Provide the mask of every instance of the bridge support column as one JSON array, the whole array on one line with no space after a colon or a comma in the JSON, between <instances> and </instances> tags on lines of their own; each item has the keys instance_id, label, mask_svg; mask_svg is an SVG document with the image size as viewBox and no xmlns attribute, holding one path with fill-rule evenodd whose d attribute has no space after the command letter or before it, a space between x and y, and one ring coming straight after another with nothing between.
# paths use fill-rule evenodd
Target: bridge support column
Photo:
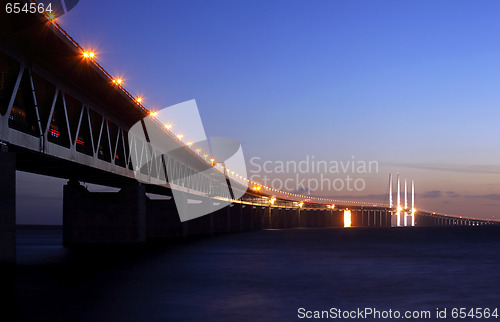
<instances>
[{"instance_id":1,"label":"bridge support column","mask_svg":"<svg viewBox=\"0 0 500 322\"><path fill-rule=\"evenodd\" d=\"M243 209L241 204L238 203L234 203L230 205L228 210L230 219L229 220L229 230L230 232L234 232L241 231L242 229L242 223Z\"/></svg>"},{"instance_id":2,"label":"bridge support column","mask_svg":"<svg viewBox=\"0 0 500 322\"><path fill-rule=\"evenodd\" d=\"M271 227L271 208L268 206L264 206L266 207L259 207L261 215L262 229L270 229Z\"/></svg>"},{"instance_id":3,"label":"bridge support column","mask_svg":"<svg viewBox=\"0 0 500 322\"><path fill-rule=\"evenodd\" d=\"M15 267L16 257L16 232L15 228L16 222L16 207L15 203L16 199L16 158L15 153L4 152L0 152L0 267L5 267L10 266Z\"/></svg>"},{"instance_id":4,"label":"bridge support column","mask_svg":"<svg viewBox=\"0 0 500 322\"><path fill-rule=\"evenodd\" d=\"M242 209L242 230L245 231L249 231L254 229L253 212L254 208L250 205L241 205Z\"/></svg>"},{"instance_id":5,"label":"bridge support column","mask_svg":"<svg viewBox=\"0 0 500 322\"><path fill-rule=\"evenodd\" d=\"M392 211L388 211L386 210L382 211L381 209L380 213L382 222L384 227L391 227L392 225L391 221L394 215L393 215Z\"/></svg>"},{"instance_id":6,"label":"bridge support column","mask_svg":"<svg viewBox=\"0 0 500 322\"><path fill-rule=\"evenodd\" d=\"M145 186L138 183L133 183L123 188L117 193L91 193L77 181L70 180L64 187L63 208L63 244L67 245L78 244L109 243L141 243L146 241L146 203Z\"/></svg>"},{"instance_id":7,"label":"bridge support column","mask_svg":"<svg viewBox=\"0 0 500 322\"><path fill-rule=\"evenodd\" d=\"M231 207L227 206L223 208L216 211L212 214L213 216L213 225L214 233L226 233L230 232L231 217L230 216L230 208Z\"/></svg>"},{"instance_id":8,"label":"bridge support column","mask_svg":"<svg viewBox=\"0 0 500 322\"><path fill-rule=\"evenodd\" d=\"M184 238L188 238L190 236L199 236L206 235L210 236L214 234L214 227L213 214L209 213L200 217L198 217L182 223L182 233ZM184 211L194 214L204 213L205 211L213 209L213 200L210 198L195 196L197 197L187 197L185 194L179 201L177 197L175 202L183 202Z\"/></svg>"},{"instance_id":9,"label":"bridge support column","mask_svg":"<svg viewBox=\"0 0 500 322\"><path fill-rule=\"evenodd\" d=\"M157 200L147 198L147 209L146 213L147 223L147 239L155 240L164 239L173 239L182 238L183 234L183 226L180 220L175 203L174 199L172 198L168 200L166 199Z\"/></svg>"},{"instance_id":10,"label":"bridge support column","mask_svg":"<svg viewBox=\"0 0 500 322\"><path fill-rule=\"evenodd\" d=\"M251 206L252 208L251 212L252 218L252 230L259 230L263 229L262 216L261 217L260 207L256 206Z\"/></svg>"}]
</instances>

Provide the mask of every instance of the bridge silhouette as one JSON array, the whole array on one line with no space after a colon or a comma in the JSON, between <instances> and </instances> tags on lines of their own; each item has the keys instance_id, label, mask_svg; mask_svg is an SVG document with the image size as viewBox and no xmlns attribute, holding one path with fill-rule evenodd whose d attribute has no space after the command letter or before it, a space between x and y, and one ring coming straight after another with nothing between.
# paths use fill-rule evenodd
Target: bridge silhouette
<instances>
[{"instance_id":1,"label":"bridge silhouette","mask_svg":"<svg viewBox=\"0 0 500 322\"><path fill-rule=\"evenodd\" d=\"M146 145L130 145L130 128L139 122L147 142L149 134L145 119L155 122L154 112L144 108L141 97L134 97L124 88L122 78L111 76L96 60L93 53L83 48L54 20L41 14L9 15L3 13L0 24L0 181L0 262L15 262L16 170L67 179L63 195L63 243L67 245L95 243L140 243L155 239L174 238L261 229L274 229L304 227L344 227L347 214L351 226L391 227L396 214L409 209L399 209L400 203L376 204L368 202L338 200L279 191L250 180L221 166L207 152L196 149L173 134L168 124L156 124L164 130L164 139L177 148L179 156L155 155ZM425 211L412 211L415 225L493 225L492 221L449 216ZM207 215L187 221L180 221L175 202L183 202L193 208L227 202L231 204ZM119 188L119 192L90 192L79 182L85 182ZM203 175L203 171L212 167L220 170L223 180ZM138 166L131 162L133 155L154 156ZM172 191L181 192L182 198L174 200ZM167 174L177 173L176 178L168 178ZM234 192L243 197L234 200ZM230 189L225 189L232 178Z\"/></svg>"}]
</instances>

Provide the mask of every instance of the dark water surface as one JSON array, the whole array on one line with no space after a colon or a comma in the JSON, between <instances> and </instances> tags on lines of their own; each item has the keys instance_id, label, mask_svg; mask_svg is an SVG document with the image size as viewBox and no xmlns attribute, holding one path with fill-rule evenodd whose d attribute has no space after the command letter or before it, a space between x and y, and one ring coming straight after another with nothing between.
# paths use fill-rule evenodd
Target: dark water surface
<instances>
[{"instance_id":1,"label":"dark water surface","mask_svg":"<svg viewBox=\"0 0 500 322\"><path fill-rule=\"evenodd\" d=\"M391 229L387 228L313 229L271 230L225 235L171 245L132 247L98 247L71 249L62 247L62 228L25 228L18 229L18 263L15 287L18 317L24 321L298 321L297 309L301 307L311 310L348 309L371 307L381 310L430 310L434 313L436 308L475 307L500 308L500 227L444 227Z\"/></svg>"}]
</instances>

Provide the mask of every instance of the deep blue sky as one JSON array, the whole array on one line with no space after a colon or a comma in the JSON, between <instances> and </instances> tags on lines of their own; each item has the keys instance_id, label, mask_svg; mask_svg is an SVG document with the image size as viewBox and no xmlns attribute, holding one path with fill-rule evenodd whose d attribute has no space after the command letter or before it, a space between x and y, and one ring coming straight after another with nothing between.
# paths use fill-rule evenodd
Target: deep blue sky
<instances>
[{"instance_id":1,"label":"deep blue sky","mask_svg":"<svg viewBox=\"0 0 500 322\"><path fill-rule=\"evenodd\" d=\"M113 2L82 0L70 13L60 18L59 23L83 46L96 48L97 59L111 74L125 76L125 86L131 93L145 95L145 106L161 108L191 99L196 99L208 136L232 136L242 141L246 159L257 156L265 160L302 160L308 155L324 160L349 160L353 154L357 160L377 160L380 164L379 174L367 178L367 190L360 194L382 194L387 191L387 173L400 171L406 177L415 179L419 194L418 206L432 210L479 217L492 217L500 210L499 167L500 71L500 3L496 1L173 1L127 1Z\"/></svg>"}]
</instances>

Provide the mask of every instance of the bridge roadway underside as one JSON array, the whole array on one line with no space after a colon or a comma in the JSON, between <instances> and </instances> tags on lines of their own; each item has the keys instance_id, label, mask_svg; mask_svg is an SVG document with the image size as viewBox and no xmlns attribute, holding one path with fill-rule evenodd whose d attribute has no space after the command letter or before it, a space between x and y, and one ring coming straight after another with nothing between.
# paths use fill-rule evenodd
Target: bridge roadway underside
<instances>
[{"instance_id":1,"label":"bridge roadway underside","mask_svg":"<svg viewBox=\"0 0 500 322\"><path fill-rule=\"evenodd\" d=\"M141 243L152 240L185 238L191 236L199 236L242 231L304 227L340 227L344 226L343 209L329 209L312 204L306 208L293 207L289 201L288 205L275 206L252 204L257 196L251 194L245 195L242 200L208 215L185 222L180 221L170 189L152 185L145 185L131 179L65 160L9 146L9 152L0 152L0 202L1 206L0 227L0 263L15 263L15 230L16 170L40 174L69 180L63 190L63 241L65 245L109 243ZM376 208L355 208L351 208L353 226L390 226L390 213L388 209ZM91 192L79 183L84 177L86 182L120 188L119 192ZM184 202L189 198L197 200L203 203L210 202L210 198L186 194ZM164 196L160 199L150 199L146 193L151 193ZM22 202L33 202L28 199Z\"/></svg>"}]
</instances>

